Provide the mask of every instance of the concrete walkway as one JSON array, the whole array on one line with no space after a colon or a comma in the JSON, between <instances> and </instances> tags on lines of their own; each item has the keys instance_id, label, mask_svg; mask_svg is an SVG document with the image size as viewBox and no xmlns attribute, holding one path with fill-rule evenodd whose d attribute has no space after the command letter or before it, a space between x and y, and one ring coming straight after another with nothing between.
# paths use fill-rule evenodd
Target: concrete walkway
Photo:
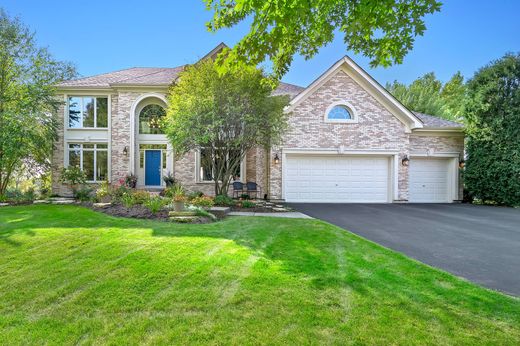
<instances>
[{"instance_id":1,"label":"concrete walkway","mask_svg":"<svg viewBox=\"0 0 520 346\"><path fill-rule=\"evenodd\" d=\"M256 212L231 212L226 215L231 216L266 216L270 217L287 218L297 218L308 219L312 219L314 218L310 216L299 212L278 212L274 213Z\"/></svg>"}]
</instances>

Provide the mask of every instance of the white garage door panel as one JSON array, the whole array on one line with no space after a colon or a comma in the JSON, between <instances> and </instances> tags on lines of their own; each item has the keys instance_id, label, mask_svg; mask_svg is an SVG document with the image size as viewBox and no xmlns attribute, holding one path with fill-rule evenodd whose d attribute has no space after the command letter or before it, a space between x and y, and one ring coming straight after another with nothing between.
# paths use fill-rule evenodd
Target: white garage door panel
<instances>
[{"instance_id":1,"label":"white garage door panel","mask_svg":"<svg viewBox=\"0 0 520 346\"><path fill-rule=\"evenodd\" d=\"M445 159L424 159L412 158L410 161L409 171L410 183L410 202L426 202L435 203L450 202L449 195L449 160Z\"/></svg>"},{"instance_id":2,"label":"white garage door panel","mask_svg":"<svg viewBox=\"0 0 520 346\"><path fill-rule=\"evenodd\" d=\"M285 199L289 202L388 202L389 158L353 157L301 156L291 156L287 156L284 179Z\"/></svg>"}]
</instances>

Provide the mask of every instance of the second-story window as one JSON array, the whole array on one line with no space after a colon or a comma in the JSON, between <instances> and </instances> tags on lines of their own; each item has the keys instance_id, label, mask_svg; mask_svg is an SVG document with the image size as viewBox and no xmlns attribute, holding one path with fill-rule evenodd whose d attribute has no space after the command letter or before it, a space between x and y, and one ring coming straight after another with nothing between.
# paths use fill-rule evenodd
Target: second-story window
<instances>
[{"instance_id":1,"label":"second-story window","mask_svg":"<svg viewBox=\"0 0 520 346\"><path fill-rule=\"evenodd\" d=\"M108 128L108 97L102 97L78 96L68 97L68 122L69 128Z\"/></svg>"}]
</instances>

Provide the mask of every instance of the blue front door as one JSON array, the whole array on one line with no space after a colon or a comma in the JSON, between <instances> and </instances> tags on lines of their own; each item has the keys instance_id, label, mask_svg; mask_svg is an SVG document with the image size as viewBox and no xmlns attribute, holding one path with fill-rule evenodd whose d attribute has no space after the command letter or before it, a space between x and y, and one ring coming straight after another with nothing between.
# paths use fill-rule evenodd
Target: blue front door
<instances>
[{"instance_id":1,"label":"blue front door","mask_svg":"<svg viewBox=\"0 0 520 346\"><path fill-rule=\"evenodd\" d=\"M159 186L161 181L161 150L145 150L145 186Z\"/></svg>"}]
</instances>

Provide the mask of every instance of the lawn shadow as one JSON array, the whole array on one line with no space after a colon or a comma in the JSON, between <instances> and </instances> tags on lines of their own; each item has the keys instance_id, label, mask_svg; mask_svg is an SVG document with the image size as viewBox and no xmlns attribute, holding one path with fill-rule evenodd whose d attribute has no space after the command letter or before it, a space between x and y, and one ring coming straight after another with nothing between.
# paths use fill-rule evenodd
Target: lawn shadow
<instances>
[{"instance_id":1,"label":"lawn shadow","mask_svg":"<svg viewBox=\"0 0 520 346\"><path fill-rule=\"evenodd\" d=\"M18 241L11 239L14 235L24 234L31 236L35 236L35 232L31 229L21 228L17 228L18 224L22 224L29 221L34 218L34 214L29 211L22 209L20 209L24 207L15 207L19 209L9 217L2 217L2 214L0 212L0 241L13 246L20 246L22 243ZM2 206L3 210L7 210L14 207L3 207Z\"/></svg>"}]
</instances>

